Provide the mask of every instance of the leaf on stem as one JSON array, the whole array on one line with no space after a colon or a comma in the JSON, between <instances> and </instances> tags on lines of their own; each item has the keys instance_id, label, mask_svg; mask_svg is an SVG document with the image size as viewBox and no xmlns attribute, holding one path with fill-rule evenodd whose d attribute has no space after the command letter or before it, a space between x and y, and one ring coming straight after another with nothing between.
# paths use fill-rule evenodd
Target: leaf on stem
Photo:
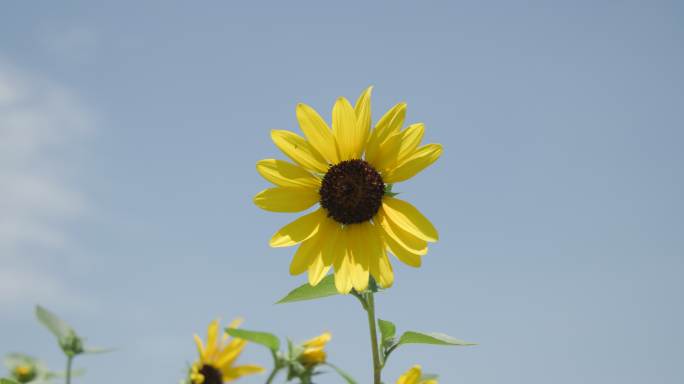
<instances>
[{"instance_id":1,"label":"leaf on stem","mask_svg":"<svg viewBox=\"0 0 684 384\"><path fill-rule=\"evenodd\" d=\"M44 325L49 331L55 335L60 342L61 342L67 338L76 334L72 327L71 327L65 322L56 315L50 311L39 305L36 308L36 315L40 323Z\"/></svg>"},{"instance_id":2,"label":"leaf on stem","mask_svg":"<svg viewBox=\"0 0 684 384\"><path fill-rule=\"evenodd\" d=\"M398 342L397 346L407 344L426 344L450 346L472 346L477 344L468 342L454 338L448 335L440 333L427 333L411 331L408 331L403 333Z\"/></svg>"},{"instance_id":3,"label":"leaf on stem","mask_svg":"<svg viewBox=\"0 0 684 384\"><path fill-rule=\"evenodd\" d=\"M290 292L276 303L277 304L287 303L301 301L312 300L337 295L338 293L334 283L334 275L327 275L317 286L312 286L307 283L296 288Z\"/></svg>"},{"instance_id":4,"label":"leaf on stem","mask_svg":"<svg viewBox=\"0 0 684 384\"><path fill-rule=\"evenodd\" d=\"M242 339L256 343L264 346L270 349L274 352L278 351L280 347L280 341L278 337L273 334L267 332L253 331L248 330L239 328L226 328L226 333L234 337Z\"/></svg>"},{"instance_id":5,"label":"leaf on stem","mask_svg":"<svg viewBox=\"0 0 684 384\"><path fill-rule=\"evenodd\" d=\"M381 319L378 319L378 326L380 330L382 344L385 345L389 343L394 337L396 333L396 328L395 324L389 321Z\"/></svg>"},{"instance_id":6,"label":"leaf on stem","mask_svg":"<svg viewBox=\"0 0 684 384\"><path fill-rule=\"evenodd\" d=\"M326 365L332 368L349 384L357 384L357 382L347 373L338 367L330 363L326 363Z\"/></svg>"}]
</instances>

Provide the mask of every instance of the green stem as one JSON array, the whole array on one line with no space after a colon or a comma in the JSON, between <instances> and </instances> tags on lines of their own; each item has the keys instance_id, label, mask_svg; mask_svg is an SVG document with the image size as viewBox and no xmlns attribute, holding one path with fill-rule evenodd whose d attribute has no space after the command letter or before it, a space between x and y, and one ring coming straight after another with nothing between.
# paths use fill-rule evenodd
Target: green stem
<instances>
[{"instance_id":1,"label":"green stem","mask_svg":"<svg viewBox=\"0 0 684 384\"><path fill-rule=\"evenodd\" d=\"M274 367L274 368L267 379L266 384L271 384L275 378L280 369L279 367Z\"/></svg>"},{"instance_id":2,"label":"green stem","mask_svg":"<svg viewBox=\"0 0 684 384\"><path fill-rule=\"evenodd\" d=\"M375 310L374 295L372 291L368 291L366 298L366 303L365 308L368 316L368 320L370 331L374 377L374 384L381 384L381 378L382 364L380 358L379 352L375 314Z\"/></svg>"},{"instance_id":3,"label":"green stem","mask_svg":"<svg viewBox=\"0 0 684 384\"><path fill-rule=\"evenodd\" d=\"M72 365L74 356L70 355L67 355L66 373L65 376L66 384L70 384L71 383Z\"/></svg>"}]
</instances>

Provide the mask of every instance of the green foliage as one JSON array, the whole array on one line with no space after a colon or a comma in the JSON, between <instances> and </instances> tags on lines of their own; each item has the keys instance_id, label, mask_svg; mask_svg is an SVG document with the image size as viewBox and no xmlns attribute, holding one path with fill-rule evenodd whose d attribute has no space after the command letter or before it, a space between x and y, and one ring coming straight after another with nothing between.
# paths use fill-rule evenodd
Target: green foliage
<instances>
[{"instance_id":1,"label":"green foliage","mask_svg":"<svg viewBox=\"0 0 684 384\"><path fill-rule=\"evenodd\" d=\"M19 384L19 383L12 379L8 378L0 378L0 384Z\"/></svg>"},{"instance_id":2,"label":"green foliage","mask_svg":"<svg viewBox=\"0 0 684 384\"><path fill-rule=\"evenodd\" d=\"M407 331L400 337L397 345L412 344L426 344L450 346L472 346L477 344L457 339L445 334L439 333L426 333L411 331Z\"/></svg>"},{"instance_id":3,"label":"green foliage","mask_svg":"<svg viewBox=\"0 0 684 384\"><path fill-rule=\"evenodd\" d=\"M56 338L60 347L66 355L72 357L83 353L90 354L96 354L109 352L113 349L86 347L84 345L84 340L76 332L73 328L55 314L39 305L36 308L36 316L40 323L44 325Z\"/></svg>"},{"instance_id":4,"label":"green foliage","mask_svg":"<svg viewBox=\"0 0 684 384\"><path fill-rule=\"evenodd\" d=\"M384 194L387 196L392 197L393 197L399 194L400 193L393 192L393 184L387 184L385 188Z\"/></svg>"},{"instance_id":5,"label":"green foliage","mask_svg":"<svg viewBox=\"0 0 684 384\"><path fill-rule=\"evenodd\" d=\"M327 275L317 286L312 286L307 283L296 288L290 292L276 303L277 304L287 303L301 301L312 300L337 295L339 295L334 283L334 275Z\"/></svg>"},{"instance_id":6,"label":"green foliage","mask_svg":"<svg viewBox=\"0 0 684 384\"><path fill-rule=\"evenodd\" d=\"M253 342L254 343L262 345L268 348L274 352L278 351L280 347L280 341L278 337L268 332L254 331L244 329L236 328L226 328L225 331L231 336Z\"/></svg>"},{"instance_id":7,"label":"green foliage","mask_svg":"<svg viewBox=\"0 0 684 384\"><path fill-rule=\"evenodd\" d=\"M396 328L395 324L388 320L378 319L378 325L381 335L381 345L382 365L385 365L391 353L401 345L410 344L425 344L449 346L471 346L476 344L457 339L445 334L439 333L430 333L411 331L406 331L398 338L395 337L396 333Z\"/></svg>"},{"instance_id":8,"label":"green foliage","mask_svg":"<svg viewBox=\"0 0 684 384\"><path fill-rule=\"evenodd\" d=\"M328 363L326 363L326 365L332 368L349 384L357 384L357 382L347 373L338 367L332 364Z\"/></svg>"},{"instance_id":9,"label":"green foliage","mask_svg":"<svg viewBox=\"0 0 684 384\"><path fill-rule=\"evenodd\" d=\"M383 346L392 343L396 332L396 328L395 324L389 321L381 319L378 319L378 325L380 330L381 336L381 341Z\"/></svg>"},{"instance_id":10,"label":"green foliage","mask_svg":"<svg viewBox=\"0 0 684 384\"><path fill-rule=\"evenodd\" d=\"M435 380L436 380L440 377L438 375L434 374L423 374L420 379L420 381Z\"/></svg>"},{"instance_id":11,"label":"green foliage","mask_svg":"<svg viewBox=\"0 0 684 384\"><path fill-rule=\"evenodd\" d=\"M44 325L60 342L60 343L68 338L76 335L75 331L65 322L52 312L39 305L36 308L36 315L40 323Z\"/></svg>"}]
</instances>

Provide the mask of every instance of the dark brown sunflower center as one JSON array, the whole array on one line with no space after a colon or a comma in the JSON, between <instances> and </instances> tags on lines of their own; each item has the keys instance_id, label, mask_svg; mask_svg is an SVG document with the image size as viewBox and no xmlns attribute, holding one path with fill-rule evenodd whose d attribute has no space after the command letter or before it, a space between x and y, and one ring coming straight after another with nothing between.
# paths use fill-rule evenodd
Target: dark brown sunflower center
<instances>
[{"instance_id":1,"label":"dark brown sunflower center","mask_svg":"<svg viewBox=\"0 0 684 384\"><path fill-rule=\"evenodd\" d=\"M319 192L321 197L321 206L327 210L328 216L343 224L351 224L364 222L370 220L380 208L385 188L381 175L365 161L357 159L344 161L330 167L323 179L321 188Z\"/></svg>"},{"instance_id":2,"label":"dark brown sunflower center","mask_svg":"<svg viewBox=\"0 0 684 384\"><path fill-rule=\"evenodd\" d=\"M221 372L216 368L211 365L206 364L198 371L204 376L204 380L202 384L222 384L223 380Z\"/></svg>"}]
</instances>

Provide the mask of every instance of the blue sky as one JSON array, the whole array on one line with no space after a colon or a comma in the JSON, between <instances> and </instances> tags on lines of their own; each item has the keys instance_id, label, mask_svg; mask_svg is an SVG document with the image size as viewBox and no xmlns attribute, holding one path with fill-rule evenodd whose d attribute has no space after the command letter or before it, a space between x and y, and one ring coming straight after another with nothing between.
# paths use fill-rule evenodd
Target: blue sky
<instances>
[{"instance_id":1,"label":"blue sky","mask_svg":"<svg viewBox=\"0 0 684 384\"><path fill-rule=\"evenodd\" d=\"M336 96L356 97L365 86L374 85L374 119L396 102L408 102L408 121L426 123L426 141L443 143L445 154L432 168L395 188L431 218L442 235L418 271L395 262L396 286L378 299L380 316L395 321L401 329L440 331L481 344L467 349L409 346L395 353L384 376L391 383L413 363L440 374L444 383L679 383L684 381L684 310L682 303L684 263L684 182L682 176L684 132L684 7L675 1L531 2L286 2L109 2L9 2L0 14L0 351L22 351L40 356L54 369L62 368L62 358L49 336L32 318L33 305L40 302L62 314L95 344L120 348L110 355L85 357L76 363L90 371L78 382L108 384L141 380L158 383L177 382L194 353L191 334L204 329L211 318L245 316L246 326L304 340L325 330L333 331L330 358L364 382L370 375L366 322L354 299L343 297L279 307L271 304L305 278L286 274L293 250L272 250L266 242L274 231L295 216L262 212L251 203L252 196L267 185L253 169L260 158L282 157L269 140L270 129L296 129L295 103L308 102L328 118ZM252 345L241 361L268 363L269 354ZM342 382L331 374L321 382ZM242 382L262 383L263 376Z\"/></svg>"}]
</instances>

